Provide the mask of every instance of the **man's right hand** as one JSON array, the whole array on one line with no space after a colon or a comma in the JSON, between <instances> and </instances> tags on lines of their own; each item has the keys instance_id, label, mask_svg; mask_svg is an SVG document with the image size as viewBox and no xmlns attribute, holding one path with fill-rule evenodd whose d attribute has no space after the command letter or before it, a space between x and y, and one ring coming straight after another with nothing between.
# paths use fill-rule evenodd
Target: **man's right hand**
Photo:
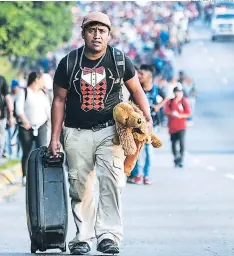
<instances>
[{"instance_id":1,"label":"man's right hand","mask_svg":"<svg viewBox=\"0 0 234 256\"><path fill-rule=\"evenodd\" d=\"M28 121L23 123L23 127L27 130L31 129L31 126L29 122Z\"/></svg>"},{"instance_id":2,"label":"man's right hand","mask_svg":"<svg viewBox=\"0 0 234 256\"><path fill-rule=\"evenodd\" d=\"M155 105L154 104L154 108L155 112L158 112L160 109L161 108L159 104Z\"/></svg>"},{"instance_id":3,"label":"man's right hand","mask_svg":"<svg viewBox=\"0 0 234 256\"><path fill-rule=\"evenodd\" d=\"M176 111L172 111L171 114L171 116L175 117L179 117L179 113Z\"/></svg>"},{"instance_id":4,"label":"man's right hand","mask_svg":"<svg viewBox=\"0 0 234 256\"><path fill-rule=\"evenodd\" d=\"M60 151L61 144L59 140L52 139L50 142L48 149L54 157L58 158L61 156L58 154Z\"/></svg>"}]
</instances>

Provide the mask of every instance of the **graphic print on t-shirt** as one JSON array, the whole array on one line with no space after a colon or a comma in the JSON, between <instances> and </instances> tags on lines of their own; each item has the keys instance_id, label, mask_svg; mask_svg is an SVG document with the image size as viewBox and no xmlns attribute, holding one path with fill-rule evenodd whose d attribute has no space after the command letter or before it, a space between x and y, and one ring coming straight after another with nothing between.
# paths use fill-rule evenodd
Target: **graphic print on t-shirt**
<instances>
[{"instance_id":1,"label":"graphic print on t-shirt","mask_svg":"<svg viewBox=\"0 0 234 256\"><path fill-rule=\"evenodd\" d=\"M104 109L104 99L106 95L107 90L107 86L106 73L105 69L102 65L101 67L91 69L89 68L83 68L81 75L80 82L80 86L81 98L82 102L81 109L86 112L87 112L93 109L99 111L103 109Z\"/></svg>"}]
</instances>

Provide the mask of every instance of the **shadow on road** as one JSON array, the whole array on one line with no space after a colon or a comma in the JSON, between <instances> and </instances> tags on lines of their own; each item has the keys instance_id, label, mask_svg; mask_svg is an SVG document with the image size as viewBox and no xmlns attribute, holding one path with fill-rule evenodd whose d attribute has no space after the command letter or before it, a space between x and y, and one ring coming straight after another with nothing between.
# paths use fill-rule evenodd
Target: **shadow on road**
<instances>
[{"instance_id":1,"label":"shadow on road","mask_svg":"<svg viewBox=\"0 0 234 256\"><path fill-rule=\"evenodd\" d=\"M221 150L217 149L213 150L204 150L198 149L200 150L194 150L190 149L189 152L191 154L202 154L202 155L206 154L210 155L216 154L220 155L218 154L234 154L234 150Z\"/></svg>"}]
</instances>

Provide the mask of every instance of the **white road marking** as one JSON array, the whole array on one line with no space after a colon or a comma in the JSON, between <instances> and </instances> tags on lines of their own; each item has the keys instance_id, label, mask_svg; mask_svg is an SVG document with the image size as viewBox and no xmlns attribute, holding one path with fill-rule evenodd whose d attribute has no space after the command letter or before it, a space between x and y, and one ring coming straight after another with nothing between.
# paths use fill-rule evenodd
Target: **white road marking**
<instances>
[{"instance_id":1,"label":"white road marking","mask_svg":"<svg viewBox=\"0 0 234 256\"><path fill-rule=\"evenodd\" d=\"M194 160L193 158L193 162L196 164L199 164L200 162L200 160L196 158Z\"/></svg>"},{"instance_id":2,"label":"white road marking","mask_svg":"<svg viewBox=\"0 0 234 256\"><path fill-rule=\"evenodd\" d=\"M208 49L207 48L203 48L203 51L207 54L208 53Z\"/></svg>"},{"instance_id":3,"label":"white road marking","mask_svg":"<svg viewBox=\"0 0 234 256\"><path fill-rule=\"evenodd\" d=\"M207 166L207 170L212 171L210 172L215 172L216 170L217 169L213 166Z\"/></svg>"},{"instance_id":4,"label":"white road marking","mask_svg":"<svg viewBox=\"0 0 234 256\"><path fill-rule=\"evenodd\" d=\"M220 69L216 68L214 70L218 75L220 73Z\"/></svg>"},{"instance_id":5,"label":"white road marking","mask_svg":"<svg viewBox=\"0 0 234 256\"><path fill-rule=\"evenodd\" d=\"M209 60L212 64L214 62L214 58L212 57L210 57Z\"/></svg>"},{"instance_id":6,"label":"white road marking","mask_svg":"<svg viewBox=\"0 0 234 256\"><path fill-rule=\"evenodd\" d=\"M221 80L221 81L223 84L227 84L228 82L228 81L224 76Z\"/></svg>"},{"instance_id":7,"label":"white road marking","mask_svg":"<svg viewBox=\"0 0 234 256\"><path fill-rule=\"evenodd\" d=\"M234 180L234 174L225 174L224 176L227 178L232 179Z\"/></svg>"}]
</instances>

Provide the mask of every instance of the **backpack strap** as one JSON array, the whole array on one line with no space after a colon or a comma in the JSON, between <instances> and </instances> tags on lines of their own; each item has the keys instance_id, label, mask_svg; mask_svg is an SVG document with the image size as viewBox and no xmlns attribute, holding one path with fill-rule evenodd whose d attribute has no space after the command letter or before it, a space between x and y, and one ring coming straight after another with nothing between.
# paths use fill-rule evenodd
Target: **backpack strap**
<instances>
[{"instance_id":1,"label":"backpack strap","mask_svg":"<svg viewBox=\"0 0 234 256\"><path fill-rule=\"evenodd\" d=\"M125 71L125 57L123 52L113 47L112 46L113 51L113 55L115 63L116 70L119 78L120 79L120 83L123 84L123 80Z\"/></svg>"},{"instance_id":2,"label":"backpack strap","mask_svg":"<svg viewBox=\"0 0 234 256\"><path fill-rule=\"evenodd\" d=\"M153 85L153 93L152 91L153 104L157 104L157 99L156 98L158 95L158 90L159 92L158 86L154 85Z\"/></svg>"},{"instance_id":3,"label":"backpack strap","mask_svg":"<svg viewBox=\"0 0 234 256\"><path fill-rule=\"evenodd\" d=\"M112 51L115 65L117 74L118 76L121 87L124 85L124 80L123 82L125 70L125 56L123 52L113 47L112 46ZM123 102L123 88L121 88L119 94L120 102Z\"/></svg>"},{"instance_id":4,"label":"backpack strap","mask_svg":"<svg viewBox=\"0 0 234 256\"><path fill-rule=\"evenodd\" d=\"M169 105L169 109L172 110L172 103L173 99L170 99ZM182 99L182 106L184 110L184 96Z\"/></svg>"},{"instance_id":5,"label":"backpack strap","mask_svg":"<svg viewBox=\"0 0 234 256\"><path fill-rule=\"evenodd\" d=\"M173 99L170 99L169 101L169 105L168 105L170 110L172 111L172 103Z\"/></svg>"},{"instance_id":6,"label":"backpack strap","mask_svg":"<svg viewBox=\"0 0 234 256\"><path fill-rule=\"evenodd\" d=\"M67 68L66 72L67 70L67 75L69 83L69 86L68 91L70 91L72 84L72 79L75 69L76 66L79 61L79 54L78 52L80 48L78 49L72 50L67 56L67 63L66 68Z\"/></svg>"},{"instance_id":7,"label":"backpack strap","mask_svg":"<svg viewBox=\"0 0 234 256\"><path fill-rule=\"evenodd\" d=\"M25 101L26 101L28 93L27 88L24 88L25 97Z\"/></svg>"},{"instance_id":8,"label":"backpack strap","mask_svg":"<svg viewBox=\"0 0 234 256\"><path fill-rule=\"evenodd\" d=\"M5 116L4 110L5 106L5 101L3 95L0 94L0 119L3 119Z\"/></svg>"}]
</instances>

